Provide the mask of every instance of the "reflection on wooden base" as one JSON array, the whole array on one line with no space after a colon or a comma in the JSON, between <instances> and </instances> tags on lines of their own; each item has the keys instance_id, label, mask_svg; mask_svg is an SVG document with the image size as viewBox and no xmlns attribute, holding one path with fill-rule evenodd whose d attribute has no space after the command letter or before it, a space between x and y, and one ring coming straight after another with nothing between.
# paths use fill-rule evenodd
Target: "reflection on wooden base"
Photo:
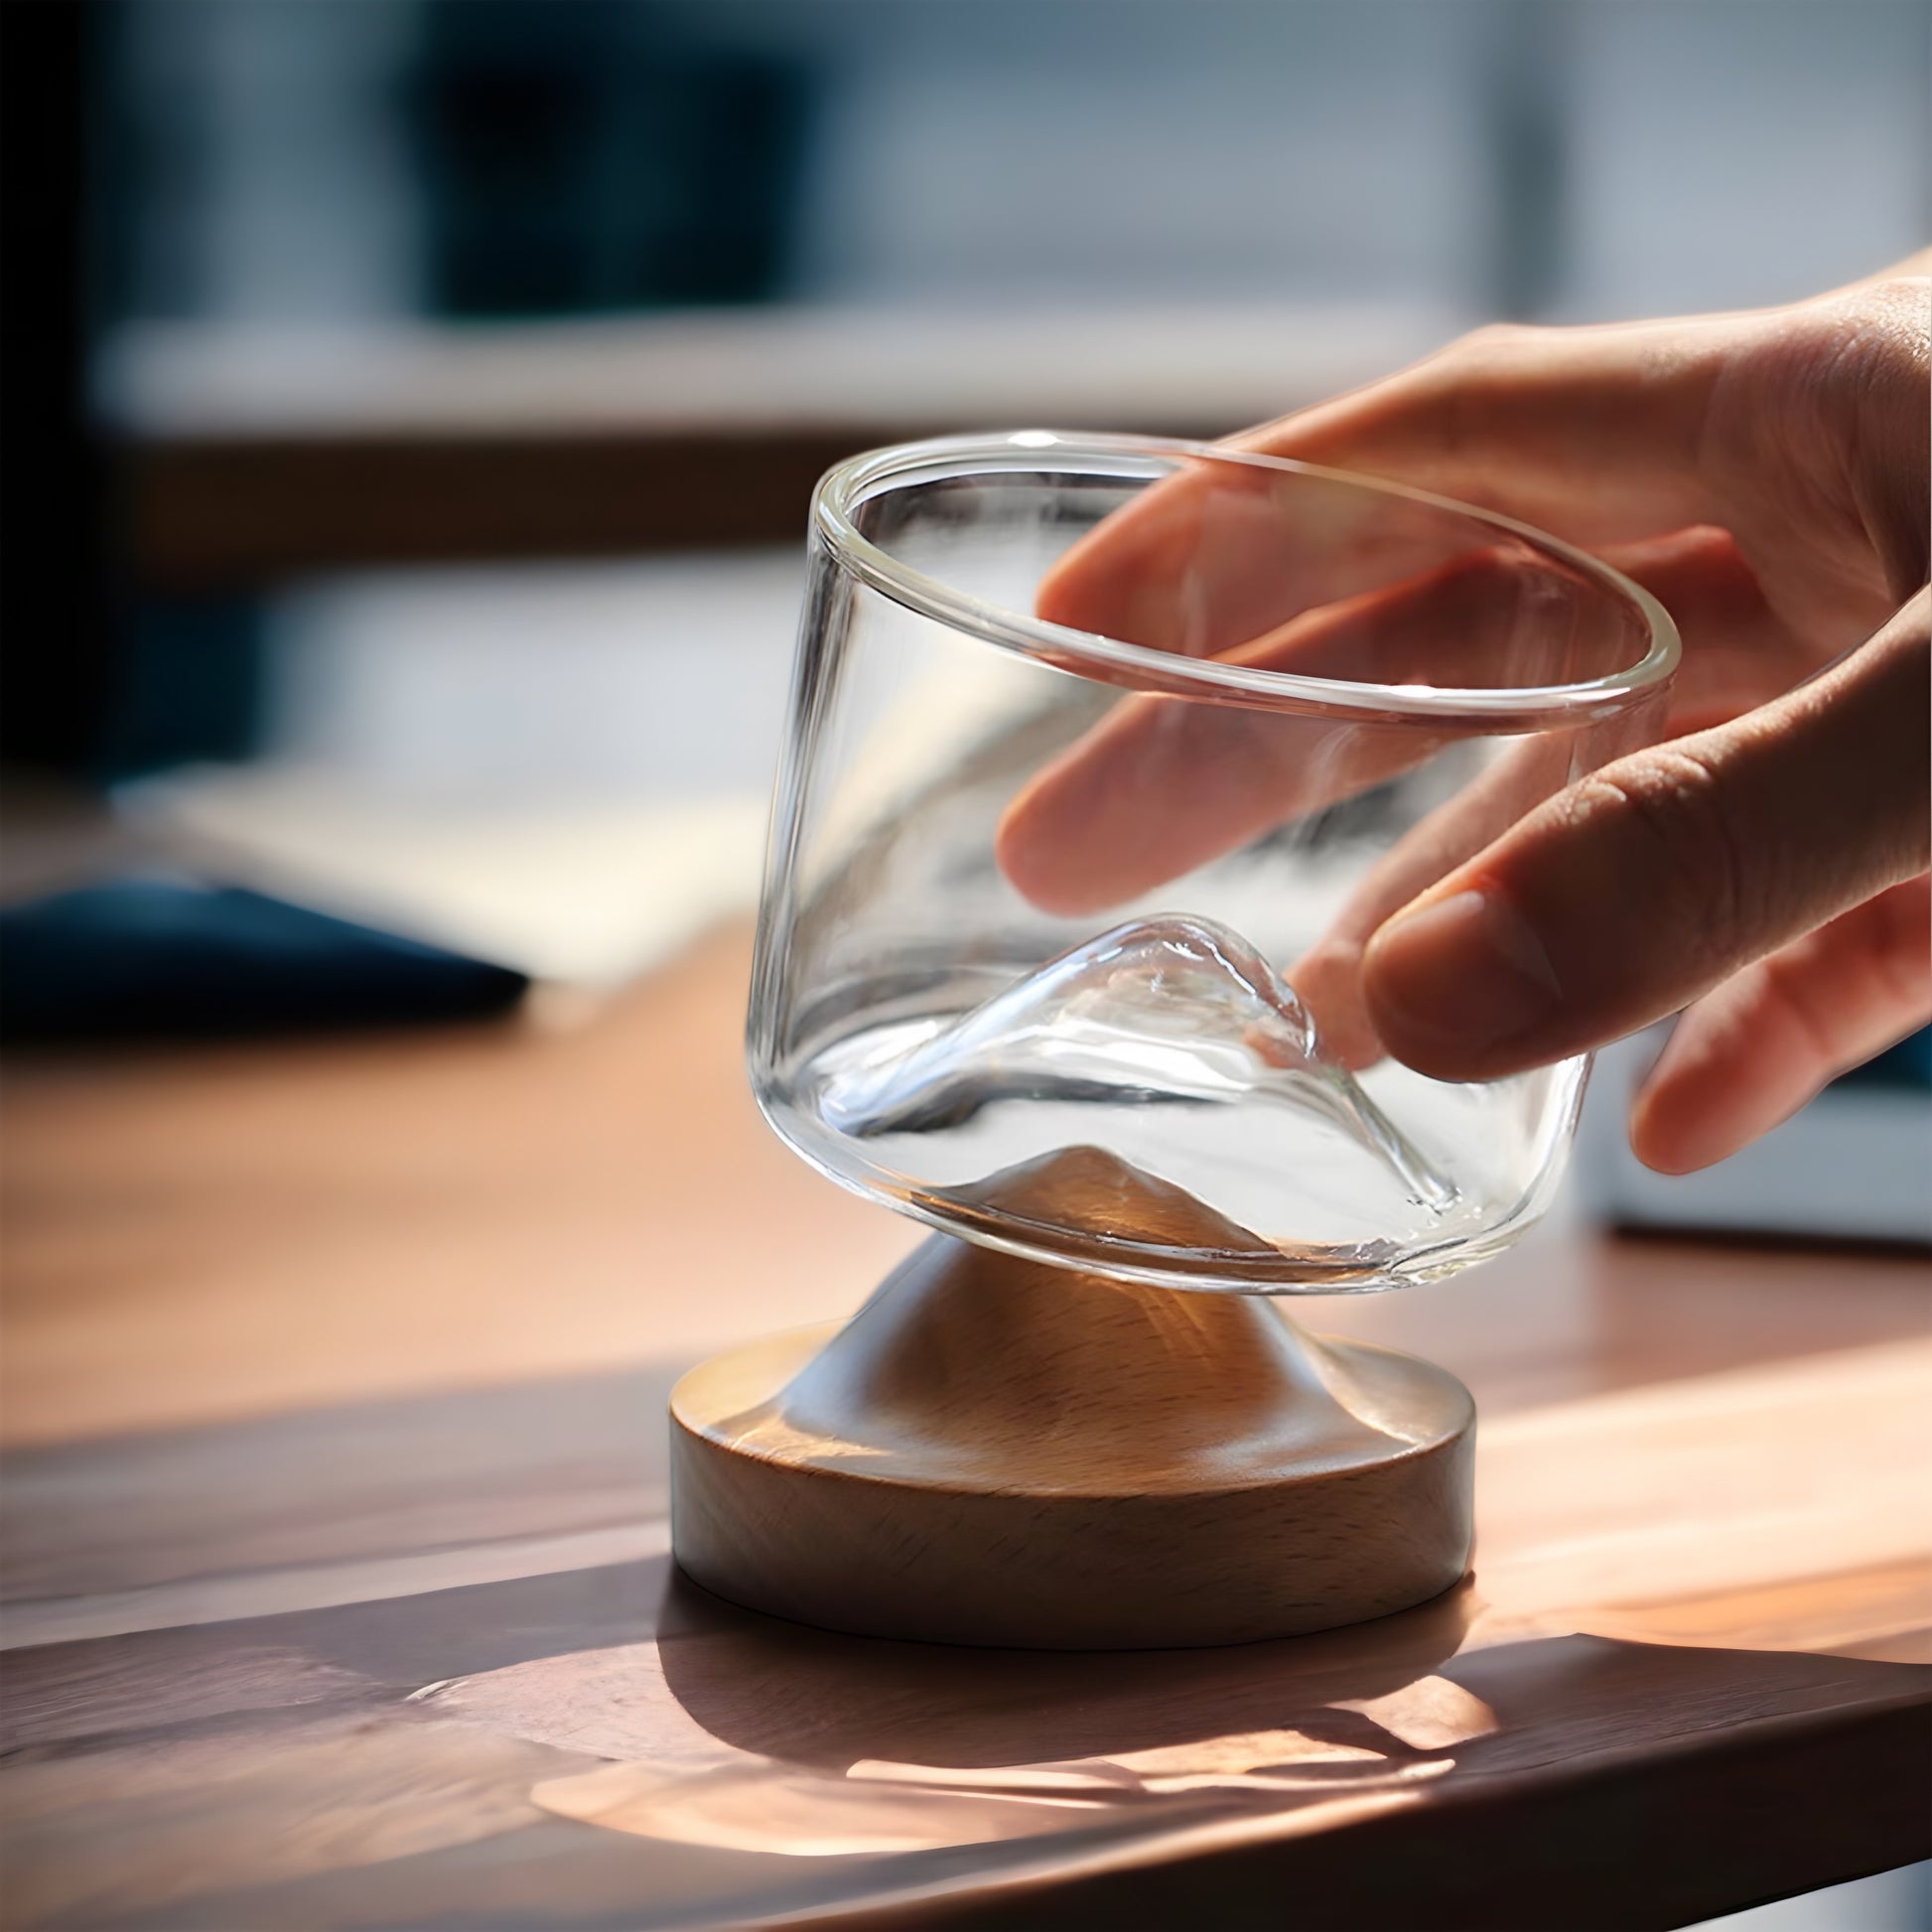
<instances>
[{"instance_id":1,"label":"reflection on wooden base","mask_svg":"<svg viewBox=\"0 0 1932 1932\"><path fill-rule=\"evenodd\" d=\"M1470 1545L1473 1403L1458 1381L1428 1363L1360 1343L1324 1343L1302 1333L1270 1303L1232 1295L1178 1294L1016 1259L935 1235L893 1275L845 1328L788 1334L720 1356L684 1377L671 1397L673 1533L678 1562L698 1582L730 1600L835 1630L935 1641L1047 1649L1114 1649L1228 1644L1331 1628L1399 1611L1438 1595L1463 1576Z\"/></svg>"}]
</instances>

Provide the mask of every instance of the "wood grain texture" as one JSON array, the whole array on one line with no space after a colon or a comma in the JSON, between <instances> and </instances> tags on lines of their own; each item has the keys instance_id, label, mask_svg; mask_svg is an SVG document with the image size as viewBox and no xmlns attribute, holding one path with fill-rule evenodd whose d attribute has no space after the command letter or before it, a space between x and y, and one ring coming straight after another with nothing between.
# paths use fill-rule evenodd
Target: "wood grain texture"
<instances>
[{"instance_id":1,"label":"wood grain texture","mask_svg":"<svg viewBox=\"0 0 1932 1932\"><path fill-rule=\"evenodd\" d=\"M1460 1578L1469 1554L1472 1402L1448 1373L1396 1352L1304 1336L1275 1304L1242 1297L1176 1294L1017 1259L935 1235L898 1268L847 1326L748 1345L705 1364L680 1381L671 1401L674 1549L688 1574L731 1600L839 1630L949 1642L1079 1649L1250 1642L1383 1616L1435 1596ZM1103 1162L1108 1198L1130 1202L1119 1163L1088 1149L1056 1159L1076 1191ZM1137 1238L1180 1239L1176 1227L1144 1225L1173 1202L1161 1197L1123 1209Z\"/></svg>"},{"instance_id":2,"label":"wood grain texture","mask_svg":"<svg viewBox=\"0 0 1932 1932\"><path fill-rule=\"evenodd\" d=\"M738 1609L681 1581L664 1557L14 1650L3 1660L10 1755L0 1795L22 1923L269 1926L1275 1923L1287 1892L1309 1926L1661 1926L1914 1857L1925 1841L1928 1678L1909 1663L1932 1616L1924 1512L1898 1507L1924 1475L1922 1391L1932 1348L1910 1341L1517 1412L1483 1441L1480 1541L1473 1584L1418 1610L1318 1636L1214 1650L1081 1655L985 1651L840 1637Z\"/></svg>"},{"instance_id":3,"label":"wood grain texture","mask_svg":"<svg viewBox=\"0 0 1932 1932\"><path fill-rule=\"evenodd\" d=\"M7 1283L7 1347L0 1354L0 1433L9 1444L45 1444L436 1390L505 1384L700 1353L779 1324L845 1315L917 1235L811 1174L761 1124L742 1073L749 938L735 929L699 946L669 970L573 1020L538 1013L497 1027L278 1045L22 1061L0 1096L0 1261Z\"/></svg>"},{"instance_id":4,"label":"wood grain texture","mask_svg":"<svg viewBox=\"0 0 1932 1932\"><path fill-rule=\"evenodd\" d=\"M728 934L580 1027L12 1067L4 1099L7 1456L0 1478L7 1594L0 1616L0 1814L9 1925L255 1928L1202 1925L1337 1928L1663 1927L1925 1856L1932 1631L1932 1382L1923 1264L1895 1258L1548 1235L1455 1283L1296 1309L1313 1326L1444 1360L1482 1405L1473 1581L1431 1604L1346 1630L1225 1649L1098 1654L972 1650L837 1636L737 1608L678 1579L667 1554L665 1397L676 1372L720 1344L846 1313L907 1245L902 1229L810 1175L759 1128L739 1078L744 939Z\"/></svg>"}]
</instances>

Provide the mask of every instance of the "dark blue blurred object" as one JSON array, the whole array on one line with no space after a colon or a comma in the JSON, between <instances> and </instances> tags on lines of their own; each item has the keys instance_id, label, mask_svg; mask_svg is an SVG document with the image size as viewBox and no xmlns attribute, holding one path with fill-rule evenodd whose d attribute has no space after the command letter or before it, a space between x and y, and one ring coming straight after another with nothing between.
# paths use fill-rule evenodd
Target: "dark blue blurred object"
<instances>
[{"instance_id":1,"label":"dark blue blurred object","mask_svg":"<svg viewBox=\"0 0 1932 1932\"><path fill-rule=\"evenodd\" d=\"M525 975L326 915L249 891L141 880L98 885L0 910L0 1034L9 1042L241 1037L448 1022L499 1014L514 1005L528 988Z\"/></svg>"},{"instance_id":2,"label":"dark blue blurred object","mask_svg":"<svg viewBox=\"0 0 1932 1932\"><path fill-rule=\"evenodd\" d=\"M1932 1089L1932 1029L1925 1029L1896 1043L1870 1060L1841 1076L1838 1085L1848 1084Z\"/></svg>"},{"instance_id":3,"label":"dark blue blurred object","mask_svg":"<svg viewBox=\"0 0 1932 1932\"><path fill-rule=\"evenodd\" d=\"M264 603L255 598L147 594L121 600L116 638L115 672L103 709L99 739L89 762L93 776L108 783L189 762L244 760L257 751L264 697Z\"/></svg>"},{"instance_id":4,"label":"dark blue blurred object","mask_svg":"<svg viewBox=\"0 0 1932 1932\"><path fill-rule=\"evenodd\" d=\"M809 97L809 75L798 62L693 41L657 8L615 0L439 0L425 12L421 51L408 88L408 124L427 191L427 241L432 302L443 313L474 318L765 301L781 290Z\"/></svg>"}]
</instances>

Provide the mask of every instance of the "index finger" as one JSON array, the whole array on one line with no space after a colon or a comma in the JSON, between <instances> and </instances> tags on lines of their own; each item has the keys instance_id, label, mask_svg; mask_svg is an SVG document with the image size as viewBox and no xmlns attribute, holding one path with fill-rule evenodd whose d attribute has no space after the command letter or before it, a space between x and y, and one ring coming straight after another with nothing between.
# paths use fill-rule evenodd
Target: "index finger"
<instances>
[{"instance_id":1,"label":"index finger","mask_svg":"<svg viewBox=\"0 0 1932 1932\"><path fill-rule=\"evenodd\" d=\"M1711 388L1745 330L1745 319L1722 317L1592 329L1486 329L1402 373L1235 438L1229 447L1403 483L1518 517L1586 546L1633 540L1717 519L1694 453ZM1198 465L1153 486L1070 549L1040 584L1037 614L1055 622L1188 655L1220 654L1320 606L1447 562L1468 536L1419 517L1404 519L1392 546L1381 504L1363 492L1311 489L1306 478L1220 463Z\"/></svg>"},{"instance_id":2,"label":"index finger","mask_svg":"<svg viewBox=\"0 0 1932 1932\"><path fill-rule=\"evenodd\" d=\"M1207 703L1165 694L1127 698L1024 786L1002 815L998 848L1002 871L1032 902L1065 916L1090 912L1123 902L1291 821L1300 819L1405 772L1458 738L1495 736L1496 721L1485 713L1423 724L1401 714L1351 717ZM1592 594L1581 576L1513 540L1470 552L1447 566L1354 598L1322 606L1231 653L1224 661L1390 690L1411 683L1479 689L1581 683L1631 662L1643 649L1624 606Z\"/></svg>"}]
</instances>

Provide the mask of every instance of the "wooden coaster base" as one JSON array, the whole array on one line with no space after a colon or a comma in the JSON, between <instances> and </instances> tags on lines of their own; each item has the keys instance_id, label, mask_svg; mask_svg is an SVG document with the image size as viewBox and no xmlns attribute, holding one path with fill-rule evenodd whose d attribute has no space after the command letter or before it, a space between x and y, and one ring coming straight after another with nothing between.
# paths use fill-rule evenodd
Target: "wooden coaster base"
<instances>
[{"instance_id":1,"label":"wooden coaster base","mask_svg":"<svg viewBox=\"0 0 1932 1932\"><path fill-rule=\"evenodd\" d=\"M1272 1302L1235 1295L1173 1293L1034 1263L934 1235L912 1254L846 1326L783 1335L718 1356L682 1378L671 1397L674 1547L679 1564L698 1584L740 1604L828 1628L869 1635L1023 1648L1103 1649L1227 1644L1330 1628L1401 1610L1449 1588L1464 1573L1470 1546L1474 1404L1454 1377L1423 1361L1361 1344L1320 1341L1300 1331Z\"/></svg>"}]
</instances>

